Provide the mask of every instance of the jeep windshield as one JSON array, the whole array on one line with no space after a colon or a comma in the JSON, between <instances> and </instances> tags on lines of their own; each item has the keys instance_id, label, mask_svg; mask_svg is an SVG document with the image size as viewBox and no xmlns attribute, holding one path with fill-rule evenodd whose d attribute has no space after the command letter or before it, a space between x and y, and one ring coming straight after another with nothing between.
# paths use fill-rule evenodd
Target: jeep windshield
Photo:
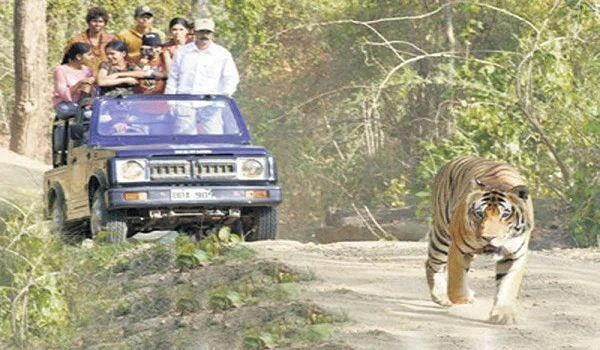
<instances>
[{"instance_id":1,"label":"jeep windshield","mask_svg":"<svg viewBox=\"0 0 600 350\"><path fill-rule=\"evenodd\" d=\"M232 99L223 96L159 95L148 96L133 95L124 97L106 98L100 98L93 110L96 121L92 123L93 133L103 137L136 137L151 136L164 137L206 135L215 136L240 135L243 129L240 125L240 116Z\"/></svg>"}]
</instances>

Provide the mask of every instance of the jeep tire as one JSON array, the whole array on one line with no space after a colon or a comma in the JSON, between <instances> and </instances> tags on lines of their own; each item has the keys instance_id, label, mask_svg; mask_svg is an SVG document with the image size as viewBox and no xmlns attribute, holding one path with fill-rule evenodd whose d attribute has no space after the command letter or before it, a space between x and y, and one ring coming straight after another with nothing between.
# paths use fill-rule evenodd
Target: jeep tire
<instances>
[{"instance_id":1,"label":"jeep tire","mask_svg":"<svg viewBox=\"0 0 600 350\"><path fill-rule=\"evenodd\" d=\"M271 240L276 239L278 226L278 207L258 207L253 210L254 224L254 228L251 233L247 237L247 241Z\"/></svg>"},{"instance_id":2,"label":"jeep tire","mask_svg":"<svg viewBox=\"0 0 600 350\"><path fill-rule=\"evenodd\" d=\"M106 233L106 236L101 238L106 242L116 244L124 242L126 240L128 232L127 219L124 211L120 210L108 210L106 204L104 197L104 191L99 188L93 194L91 203L90 228L93 240L97 238L100 232Z\"/></svg>"},{"instance_id":3,"label":"jeep tire","mask_svg":"<svg viewBox=\"0 0 600 350\"><path fill-rule=\"evenodd\" d=\"M55 198L52 202L50 209L51 219L52 220L51 227L52 232L59 234L64 238L70 238L70 236L74 234L73 229L73 225L67 223L66 218L66 204L61 194L57 194Z\"/></svg>"}]
</instances>

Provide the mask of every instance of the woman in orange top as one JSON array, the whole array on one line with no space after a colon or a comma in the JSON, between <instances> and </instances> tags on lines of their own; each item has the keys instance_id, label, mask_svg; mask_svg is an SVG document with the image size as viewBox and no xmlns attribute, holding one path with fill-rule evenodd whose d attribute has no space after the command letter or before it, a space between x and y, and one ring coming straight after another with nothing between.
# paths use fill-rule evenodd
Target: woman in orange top
<instances>
[{"instance_id":1,"label":"woman in orange top","mask_svg":"<svg viewBox=\"0 0 600 350\"><path fill-rule=\"evenodd\" d=\"M66 52L75 42L82 42L90 45L91 51L91 56L89 64L92 69L96 72L98 71L100 63L106 61L105 48L106 44L114 40L115 36L106 32L105 28L108 22L109 16L105 9L99 7L89 8L86 18L86 22L88 25L88 29L73 36L67 44Z\"/></svg>"}]
</instances>

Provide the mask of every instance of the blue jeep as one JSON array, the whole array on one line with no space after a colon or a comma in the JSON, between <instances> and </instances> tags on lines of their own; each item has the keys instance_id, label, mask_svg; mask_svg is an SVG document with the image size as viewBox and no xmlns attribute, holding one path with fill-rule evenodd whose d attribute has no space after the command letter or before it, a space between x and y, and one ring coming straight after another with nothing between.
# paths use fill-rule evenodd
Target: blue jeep
<instances>
[{"instance_id":1,"label":"blue jeep","mask_svg":"<svg viewBox=\"0 0 600 350\"><path fill-rule=\"evenodd\" d=\"M88 236L95 237L103 230L108 241L119 242L136 233L158 230L172 230L202 234L212 229L227 225L247 240L276 239L278 223L278 205L282 200L282 191L278 185L275 159L265 148L252 145L247 126L234 100L228 97L211 95L130 95L114 97L99 97L91 104L69 108L58 112L53 128L53 169L46 172L44 178L46 212L58 232L69 234L83 230Z\"/></svg>"}]
</instances>

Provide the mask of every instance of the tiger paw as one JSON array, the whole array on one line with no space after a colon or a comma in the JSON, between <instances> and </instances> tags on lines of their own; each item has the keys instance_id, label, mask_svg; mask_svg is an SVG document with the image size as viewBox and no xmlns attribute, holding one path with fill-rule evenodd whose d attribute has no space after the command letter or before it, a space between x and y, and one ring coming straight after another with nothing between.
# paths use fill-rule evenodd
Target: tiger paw
<instances>
[{"instance_id":1,"label":"tiger paw","mask_svg":"<svg viewBox=\"0 0 600 350\"><path fill-rule=\"evenodd\" d=\"M433 301L441 306L445 307L449 307L453 304L452 303L447 296L448 295L442 294L444 295L433 294L432 292L431 296L432 300Z\"/></svg>"},{"instance_id":2,"label":"tiger paw","mask_svg":"<svg viewBox=\"0 0 600 350\"><path fill-rule=\"evenodd\" d=\"M516 311L514 306L508 305L502 306L494 306L491 311L490 314L489 322L494 324L509 325L516 323Z\"/></svg>"},{"instance_id":3,"label":"tiger paw","mask_svg":"<svg viewBox=\"0 0 600 350\"><path fill-rule=\"evenodd\" d=\"M468 289L466 293L455 293L449 292L449 298L453 304L469 304L474 302L475 300L475 294L473 290L469 289Z\"/></svg>"}]
</instances>

